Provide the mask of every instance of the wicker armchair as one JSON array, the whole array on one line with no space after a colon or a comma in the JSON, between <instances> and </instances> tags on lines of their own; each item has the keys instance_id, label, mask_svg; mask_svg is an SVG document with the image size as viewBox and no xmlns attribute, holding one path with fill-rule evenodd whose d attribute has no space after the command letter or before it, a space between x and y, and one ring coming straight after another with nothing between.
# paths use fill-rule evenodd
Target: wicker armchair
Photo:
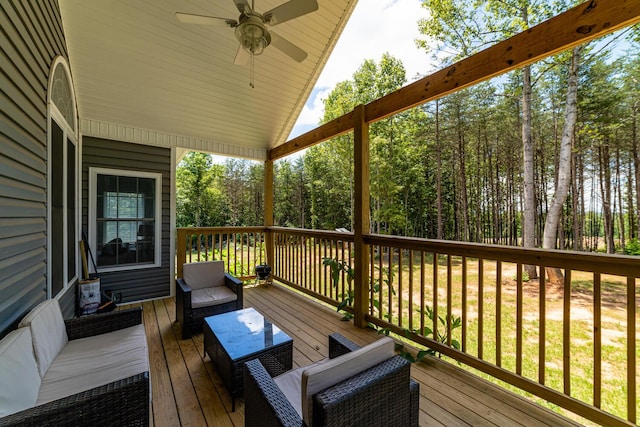
<instances>
[{"instance_id":1,"label":"wicker armchair","mask_svg":"<svg viewBox=\"0 0 640 427\"><path fill-rule=\"evenodd\" d=\"M196 332L202 330L203 320L206 317L230 311L238 310L243 308L243 286L242 282L224 271L224 261L209 261L183 264L183 277L176 280L176 319L182 326L182 339L188 339Z\"/></svg>"},{"instance_id":2,"label":"wicker armchair","mask_svg":"<svg viewBox=\"0 0 640 427\"><path fill-rule=\"evenodd\" d=\"M398 426L418 426L419 398L419 384L410 379L410 362L399 356L392 356L386 360L314 394L311 399L313 405L309 423L304 422L302 415L291 400L292 394L281 389L277 383L281 377L271 378L258 359L245 363L244 387L245 403L245 426L355 426L377 426L381 427ZM333 359L361 348L339 334L331 334L329 338L329 358ZM295 370L283 375L295 376ZM319 362L316 366L330 362ZM309 368L299 368L298 371Z\"/></svg>"},{"instance_id":3,"label":"wicker armchair","mask_svg":"<svg viewBox=\"0 0 640 427\"><path fill-rule=\"evenodd\" d=\"M0 426L105 426L149 426L150 406L150 384L149 371L141 373L34 407L0 418ZM70 341L109 333L137 325L142 324L142 308L131 309L65 320L67 334Z\"/></svg>"}]
</instances>

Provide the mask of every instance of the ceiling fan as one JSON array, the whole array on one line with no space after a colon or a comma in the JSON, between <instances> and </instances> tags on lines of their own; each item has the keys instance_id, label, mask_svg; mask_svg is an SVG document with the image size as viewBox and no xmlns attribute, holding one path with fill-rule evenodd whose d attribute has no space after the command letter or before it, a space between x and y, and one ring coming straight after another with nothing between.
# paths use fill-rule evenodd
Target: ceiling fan
<instances>
[{"instance_id":1,"label":"ceiling fan","mask_svg":"<svg viewBox=\"0 0 640 427\"><path fill-rule=\"evenodd\" d=\"M240 44L234 60L236 64L245 64L248 58L262 54L266 46L272 45L296 61L301 62L307 57L307 53L296 45L266 28L271 27L304 15L314 11L318 9L317 0L291 0L262 14L255 11L253 1L249 5L249 0L232 0L241 14L238 19L199 15L179 12L174 13L180 22L191 24L227 26L235 29L235 36Z\"/></svg>"}]
</instances>

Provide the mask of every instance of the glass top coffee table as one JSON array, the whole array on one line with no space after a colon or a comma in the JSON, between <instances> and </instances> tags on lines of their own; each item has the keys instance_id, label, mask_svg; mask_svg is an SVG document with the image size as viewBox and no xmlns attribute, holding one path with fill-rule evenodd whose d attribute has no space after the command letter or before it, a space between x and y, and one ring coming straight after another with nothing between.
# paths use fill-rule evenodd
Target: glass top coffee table
<instances>
[{"instance_id":1,"label":"glass top coffee table","mask_svg":"<svg viewBox=\"0 0 640 427\"><path fill-rule=\"evenodd\" d=\"M235 398L241 396L243 392L243 385L244 363L250 360L259 359L268 372L273 377L292 369L292 358L293 340L275 325L251 307L208 317L204 319L204 350L209 356L217 371L221 377L232 397L232 410L235 410Z\"/></svg>"}]
</instances>

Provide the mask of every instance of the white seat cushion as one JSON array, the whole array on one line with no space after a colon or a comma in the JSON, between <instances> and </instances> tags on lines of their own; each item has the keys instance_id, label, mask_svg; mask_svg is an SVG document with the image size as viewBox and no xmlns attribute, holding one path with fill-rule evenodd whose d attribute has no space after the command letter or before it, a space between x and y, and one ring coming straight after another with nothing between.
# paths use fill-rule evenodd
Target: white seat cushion
<instances>
[{"instance_id":1,"label":"white seat cushion","mask_svg":"<svg viewBox=\"0 0 640 427\"><path fill-rule=\"evenodd\" d=\"M24 327L11 332L0 342L0 418L5 416L35 406L41 381L34 354L30 328Z\"/></svg>"},{"instance_id":2,"label":"white seat cushion","mask_svg":"<svg viewBox=\"0 0 640 427\"><path fill-rule=\"evenodd\" d=\"M39 304L20 322L19 327L30 327L35 355L38 366L38 370L41 378L45 375L51 363L68 341L65 324L60 308L58 300L54 299L50 299Z\"/></svg>"},{"instance_id":3,"label":"white seat cushion","mask_svg":"<svg viewBox=\"0 0 640 427\"><path fill-rule=\"evenodd\" d=\"M183 265L183 280L193 289L197 289L221 286L225 284L224 262L220 260L214 261L187 263Z\"/></svg>"},{"instance_id":4,"label":"white seat cushion","mask_svg":"<svg viewBox=\"0 0 640 427\"><path fill-rule=\"evenodd\" d=\"M301 399L302 417L307 426L311 426L313 418L313 403L312 399L315 394L370 368L394 356L395 352L395 345L393 340L387 336L366 346L330 360L325 363L310 366L301 373Z\"/></svg>"},{"instance_id":5,"label":"white seat cushion","mask_svg":"<svg viewBox=\"0 0 640 427\"><path fill-rule=\"evenodd\" d=\"M127 328L100 335L70 341L55 359L43 379L37 399L37 404L41 404L68 396L135 375L144 372L149 371L148 356L144 326L140 324Z\"/></svg>"},{"instance_id":6,"label":"white seat cushion","mask_svg":"<svg viewBox=\"0 0 640 427\"><path fill-rule=\"evenodd\" d=\"M235 293L225 286L217 286L219 287L214 287L199 289L193 289L191 295L192 308L197 308L221 304L237 300L237 294Z\"/></svg>"}]
</instances>

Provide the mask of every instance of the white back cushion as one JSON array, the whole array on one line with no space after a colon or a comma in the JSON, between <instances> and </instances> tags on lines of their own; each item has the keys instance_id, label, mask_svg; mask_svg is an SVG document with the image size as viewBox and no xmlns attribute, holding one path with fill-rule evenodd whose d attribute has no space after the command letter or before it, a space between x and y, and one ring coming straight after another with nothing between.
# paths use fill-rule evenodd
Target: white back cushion
<instances>
[{"instance_id":1,"label":"white back cushion","mask_svg":"<svg viewBox=\"0 0 640 427\"><path fill-rule=\"evenodd\" d=\"M330 360L325 363L311 366L302 373L301 395L302 411L302 417L307 426L311 426L313 419L312 411L313 407L313 395L374 366L394 356L395 352L395 345L393 340L387 336L364 347Z\"/></svg>"},{"instance_id":2,"label":"white back cushion","mask_svg":"<svg viewBox=\"0 0 640 427\"><path fill-rule=\"evenodd\" d=\"M183 280L193 289L199 289L218 286L224 286L225 282L224 261L218 260L219 261L214 261L187 263L183 265Z\"/></svg>"},{"instance_id":3,"label":"white back cushion","mask_svg":"<svg viewBox=\"0 0 640 427\"><path fill-rule=\"evenodd\" d=\"M33 350L30 328L19 328L6 336L0 343L0 417L4 416L35 406L41 382Z\"/></svg>"},{"instance_id":4,"label":"white back cushion","mask_svg":"<svg viewBox=\"0 0 640 427\"><path fill-rule=\"evenodd\" d=\"M33 343L33 348L38 366L38 370L41 378L43 377L52 362L60 351L68 343L68 338L61 310L57 299L52 299L42 302L37 306L20 322L19 327L30 327Z\"/></svg>"}]
</instances>

